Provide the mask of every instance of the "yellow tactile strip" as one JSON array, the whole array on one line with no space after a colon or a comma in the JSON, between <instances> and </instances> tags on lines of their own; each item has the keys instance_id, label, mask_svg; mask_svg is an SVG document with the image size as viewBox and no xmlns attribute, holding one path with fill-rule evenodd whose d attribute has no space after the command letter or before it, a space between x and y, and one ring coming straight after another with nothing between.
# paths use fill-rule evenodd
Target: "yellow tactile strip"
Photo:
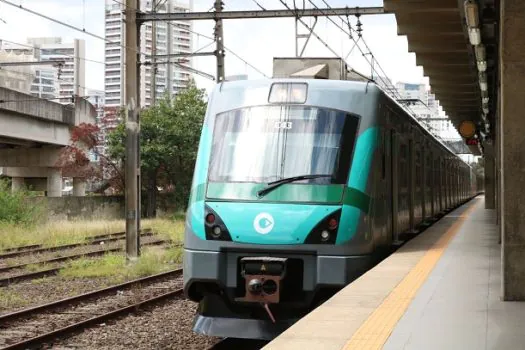
<instances>
[{"instance_id":1,"label":"yellow tactile strip","mask_svg":"<svg viewBox=\"0 0 525 350\"><path fill-rule=\"evenodd\" d=\"M474 205L467 209L447 231L427 252L416 265L386 298L383 302L368 318L354 334L350 340L344 346L343 350L352 350L357 349L361 350L376 349L381 349L394 329L397 323L404 313L419 289L425 281L444 252L452 238L454 237L465 220L480 202L476 201Z\"/></svg>"}]
</instances>

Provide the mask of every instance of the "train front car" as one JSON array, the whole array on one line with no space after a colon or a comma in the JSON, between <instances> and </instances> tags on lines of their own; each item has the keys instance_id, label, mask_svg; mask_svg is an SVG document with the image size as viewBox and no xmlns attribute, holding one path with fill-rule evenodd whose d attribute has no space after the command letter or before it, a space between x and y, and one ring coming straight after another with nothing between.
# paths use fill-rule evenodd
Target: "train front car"
<instances>
[{"instance_id":1,"label":"train front car","mask_svg":"<svg viewBox=\"0 0 525 350\"><path fill-rule=\"evenodd\" d=\"M369 174L375 147L377 130L374 119L379 91L373 84L342 81L293 79L289 80L242 81L221 83L211 94L201 137L186 222L184 256L184 289L188 298L199 303L193 331L214 336L271 339L313 308L327 291L342 288L368 267L374 245L367 218L369 206Z\"/></svg>"}]
</instances>

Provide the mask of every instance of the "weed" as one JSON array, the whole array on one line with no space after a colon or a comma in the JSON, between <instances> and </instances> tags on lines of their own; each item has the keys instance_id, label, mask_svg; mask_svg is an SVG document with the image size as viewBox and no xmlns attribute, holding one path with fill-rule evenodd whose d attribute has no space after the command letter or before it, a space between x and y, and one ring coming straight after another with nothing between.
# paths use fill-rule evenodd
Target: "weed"
<instances>
[{"instance_id":1,"label":"weed","mask_svg":"<svg viewBox=\"0 0 525 350\"><path fill-rule=\"evenodd\" d=\"M29 304L30 302L26 299L17 293L13 291L8 288L0 288L0 310L5 310L24 306Z\"/></svg>"},{"instance_id":2,"label":"weed","mask_svg":"<svg viewBox=\"0 0 525 350\"><path fill-rule=\"evenodd\" d=\"M47 247L83 242L89 237L98 235L125 231L125 221L121 220L98 220L94 221L82 220L76 221L63 221L49 222L45 224L32 227L22 226L15 224L4 224L0 225L0 250L12 247L33 244L41 244ZM183 233L184 225L183 221L176 221L168 219L144 219L141 224L141 228L151 228L153 231L166 238L170 238L177 243L183 241Z\"/></svg>"},{"instance_id":3,"label":"weed","mask_svg":"<svg viewBox=\"0 0 525 350\"><path fill-rule=\"evenodd\" d=\"M144 249L140 257L136 262L128 264L124 255L113 253L109 253L98 259L91 259L83 258L72 261L70 265L60 271L59 275L65 278L109 278L115 283L119 283L126 280L154 274L174 268L181 261L182 251L181 247L173 247L169 249L162 249L158 247L149 247Z\"/></svg>"}]
</instances>

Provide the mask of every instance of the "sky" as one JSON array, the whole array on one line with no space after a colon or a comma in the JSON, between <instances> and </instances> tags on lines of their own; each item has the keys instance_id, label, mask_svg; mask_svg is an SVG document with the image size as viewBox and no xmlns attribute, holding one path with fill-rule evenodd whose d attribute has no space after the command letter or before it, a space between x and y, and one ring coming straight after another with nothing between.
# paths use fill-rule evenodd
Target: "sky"
<instances>
[{"instance_id":1,"label":"sky","mask_svg":"<svg viewBox=\"0 0 525 350\"><path fill-rule=\"evenodd\" d=\"M238 55L268 76L272 75L272 57L293 57L295 53L295 22L293 18L281 18L279 19L237 19L224 21L224 41L226 48ZM388 77L394 82L428 83L428 79L424 78L422 68L415 65L415 54L409 53L406 37L397 35L396 21L393 14L361 16L364 40ZM26 44L26 38L31 37L60 36L67 42L75 38L85 39L86 43L86 59L104 62L104 41L66 27L4 3L0 3L0 38ZM104 16L105 0L8 0L14 3L103 37L104 33ZM326 18L319 18L314 31L339 55L346 56L355 43L344 33ZM247 74L250 80L265 77L227 51L225 59L225 75ZM104 90L104 65L86 60L86 88ZM371 69L369 64L358 48L354 48L347 61L351 67L363 73L370 74ZM327 0L331 7L382 6L382 0ZM312 37L303 56L336 57L316 39ZM260 9L254 0L223 0L226 10L253 10ZM215 57L198 57L194 59L193 67L215 76ZM212 37L214 21L210 20L193 21L193 31ZM208 11L213 4L214 0L193 0L193 11ZM260 5L267 9L284 9L280 0L256 0ZM209 91L214 86L215 82L196 75L197 85ZM193 50L196 50L210 43L209 39L194 34ZM318 7L326 7L322 0L313 0ZM310 1L305 0L305 7L312 8ZM304 2L296 0L297 6L302 7ZM356 18L350 17L351 23L355 26ZM305 18L306 23L312 23L313 19ZM331 17L340 25L341 19ZM293 6L293 0L287 0L288 5ZM205 50L214 50L212 45ZM365 49L361 42L360 47Z\"/></svg>"},{"instance_id":2,"label":"sky","mask_svg":"<svg viewBox=\"0 0 525 350\"><path fill-rule=\"evenodd\" d=\"M224 20L224 43L227 50L225 58L225 76L246 74L250 80L272 76L272 57L295 57L295 20L291 18L279 18L277 19L242 19ZM91 90L104 90L104 45L104 40L83 33L53 22L4 3L0 1L0 38L24 44L28 37L44 37L55 36L62 37L64 42L69 42L76 38L86 40L86 89ZM375 67L381 66L386 76L394 82L421 83L428 84L428 78L424 77L422 67L416 66L415 54L408 52L407 36L398 36L396 19L393 14L361 16L362 30L362 38L375 58ZM44 15L83 29L88 32L104 37L104 21L105 3L121 2L126 0L7 0ZM352 68L371 76L370 58L363 42L359 44L360 51L349 37L325 17L319 17L314 32L340 56L345 57L351 52L346 61ZM285 9L280 0L223 0L225 11L240 10L261 10L256 2L266 9ZM312 0L318 7L326 8L325 1L332 7L360 7L383 6L383 0ZM312 37L303 56L320 57L336 57L320 41ZM216 59L212 57L193 57L193 67L216 77ZM213 36L214 20L193 21L193 31L208 36ZM214 0L178 0L184 3L193 2L193 11L207 11L214 5ZM198 86L210 92L216 83L198 75L194 77ZM193 52L213 42L199 35L193 35ZM231 53L233 52L258 70L255 70ZM313 7L309 0L304 0L305 5L308 9ZM354 28L357 20L355 16L349 18ZM304 18L305 23L312 25L313 18ZM342 25L340 18L331 17L337 24ZM302 8L303 1L295 0L298 7ZM284 0L292 8L294 0ZM213 44L202 51L214 50ZM299 24L301 34L307 30ZM445 115L441 109L440 114Z\"/></svg>"}]
</instances>

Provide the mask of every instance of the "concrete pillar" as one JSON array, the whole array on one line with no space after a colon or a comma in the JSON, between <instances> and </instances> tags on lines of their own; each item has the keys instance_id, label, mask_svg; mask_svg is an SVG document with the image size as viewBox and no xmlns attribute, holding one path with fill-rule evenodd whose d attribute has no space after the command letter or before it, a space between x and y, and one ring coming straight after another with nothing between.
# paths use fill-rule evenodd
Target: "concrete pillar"
<instances>
[{"instance_id":1,"label":"concrete pillar","mask_svg":"<svg viewBox=\"0 0 525 350\"><path fill-rule=\"evenodd\" d=\"M47 185L47 196L50 197L61 197L62 195L62 178L61 169L57 168L49 168L48 170Z\"/></svg>"},{"instance_id":2,"label":"concrete pillar","mask_svg":"<svg viewBox=\"0 0 525 350\"><path fill-rule=\"evenodd\" d=\"M484 178L485 200L485 209L495 209L496 198L495 189L496 191L495 169L495 165L494 148L492 144L485 144L484 151L485 149L484 166Z\"/></svg>"},{"instance_id":3,"label":"concrete pillar","mask_svg":"<svg viewBox=\"0 0 525 350\"><path fill-rule=\"evenodd\" d=\"M11 188L12 192L14 192L22 190L25 186L25 182L23 177L13 177L11 178L12 184Z\"/></svg>"},{"instance_id":4,"label":"concrete pillar","mask_svg":"<svg viewBox=\"0 0 525 350\"><path fill-rule=\"evenodd\" d=\"M502 259L502 299L508 301L525 301L525 159L525 99L522 94L525 89L525 26L525 0L501 0L500 35L500 68L501 128L498 133L501 138L500 149L502 162L501 195Z\"/></svg>"},{"instance_id":5,"label":"concrete pillar","mask_svg":"<svg viewBox=\"0 0 525 350\"><path fill-rule=\"evenodd\" d=\"M73 178L73 196L85 196L86 192L86 183L85 179L81 178Z\"/></svg>"}]
</instances>

